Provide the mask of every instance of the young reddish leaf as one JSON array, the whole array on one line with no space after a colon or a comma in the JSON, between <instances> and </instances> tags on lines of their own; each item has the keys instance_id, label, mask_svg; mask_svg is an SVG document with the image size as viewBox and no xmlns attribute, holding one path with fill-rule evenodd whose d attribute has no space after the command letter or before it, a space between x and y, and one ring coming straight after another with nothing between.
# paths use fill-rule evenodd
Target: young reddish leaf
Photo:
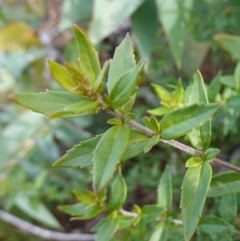
<instances>
[{"instance_id":1,"label":"young reddish leaf","mask_svg":"<svg viewBox=\"0 0 240 241\"><path fill-rule=\"evenodd\" d=\"M123 161L127 160L136 156L144 151L144 148L147 143L149 139L149 137L145 134L135 129L131 129L130 132L130 136L126 151L125 152L123 155L122 159Z\"/></svg>"},{"instance_id":2,"label":"young reddish leaf","mask_svg":"<svg viewBox=\"0 0 240 241\"><path fill-rule=\"evenodd\" d=\"M120 209L123 205L126 199L127 195L127 186L123 176L122 175L121 171L119 171L117 175L113 181L111 187L110 193L110 197L108 203L108 209L110 212Z\"/></svg>"},{"instance_id":3,"label":"young reddish leaf","mask_svg":"<svg viewBox=\"0 0 240 241\"><path fill-rule=\"evenodd\" d=\"M135 92L137 91L139 82L139 75L142 70L143 67L146 62L145 60L141 60L136 67L127 72L117 81L112 90L110 95L111 103L111 107L114 108L118 108L124 105Z\"/></svg>"},{"instance_id":4,"label":"young reddish leaf","mask_svg":"<svg viewBox=\"0 0 240 241\"><path fill-rule=\"evenodd\" d=\"M167 209L168 215L171 211L172 207L172 178L171 171L169 165L167 165L160 179L157 192L157 202L159 206L165 209Z\"/></svg>"},{"instance_id":5,"label":"young reddish leaf","mask_svg":"<svg viewBox=\"0 0 240 241\"><path fill-rule=\"evenodd\" d=\"M144 149L144 153L146 153L150 151L153 147L155 145L159 142L160 136L161 135L153 135L148 141L145 146Z\"/></svg>"},{"instance_id":6,"label":"young reddish leaf","mask_svg":"<svg viewBox=\"0 0 240 241\"><path fill-rule=\"evenodd\" d=\"M99 61L97 52L94 46L88 37L81 29L76 26L78 25L74 25L74 30L78 45L79 55L79 59L80 69L85 75L88 78L89 84L92 88L93 87L100 72L100 63Z\"/></svg>"},{"instance_id":7,"label":"young reddish leaf","mask_svg":"<svg viewBox=\"0 0 240 241\"><path fill-rule=\"evenodd\" d=\"M188 159L185 165L187 168L198 167L196 166L202 165L202 164L204 161L205 160L201 157L197 156L193 157L192 157Z\"/></svg>"},{"instance_id":8,"label":"young reddish leaf","mask_svg":"<svg viewBox=\"0 0 240 241\"><path fill-rule=\"evenodd\" d=\"M196 229L200 218L210 184L211 179L212 175L212 170L210 162L205 162L201 165L196 167L189 168L186 173L182 185L181 204L183 220L184 236L186 241L190 240Z\"/></svg>"},{"instance_id":9,"label":"young reddish leaf","mask_svg":"<svg viewBox=\"0 0 240 241\"><path fill-rule=\"evenodd\" d=\"M134 68L136 64L135 61L131 40L128 34L127 34L123 41L121 43L116 49L112 60L111 60L108 78L108 81L107 86L109 95L111 95L111 93L113 89L116 84L125 73Z\"/></svg>"},{"instance_id":10,"label":"young reddish leaf","mask_svg":"<svg viewBox=\"0 0 240 241\"><path fill-rule=\"evenodd\" d=\"M67 151L67 153L54 163L54 166L63 167L84 167L92 165L93 153L93 152L102 136L100 135L85 141L80 142L80 144L76 145L71 149Z\"/></svg>"},{"instance_id":11,"label":"young reddish leaf","mask_svg":"<svg viewBox=\"0 0 240 241\"><path fill-rule=\"evenodd\" d=\"M43 113L41 114L49 115L58 111L64 110L67 106L81 101L87 100L87 98L83 96L73 94L66 92L55 91L51 91L47 90L46 92L34 93L22 93L10 95L10 99L11 98L20 104L36 112Z\"/></svg>"},{"instance_id":12,"label":"young reddish leaf","mask_svg":"<svg viewBox=\"0 0 240 241\"><path fill-rule=\"evenodd\" d=\"M167 140L176 138L181 136L187 133L193 129L194 128L204 123L210 119L217 111L220 107L219 104L199 104L201 105L193 104L195 105L188 106L174 110L165 115L160 122L161 132L161 138L165 139Z\"/></svg>"},{"instance_id":13,"label":"young reddish leaf","mask_svg":"<svg viewBox=\"0 0 240 241\"><path fill-rule=\"evenodd\" d=\"M96 147L94 151L93 166L93 187L94 191L98 193L107 185L109 181L112 177L118 164L121 160L124 153L127 147L130 133L129 125L125 124L120 126L114 126L104 133L102 137Z\"/></svg>"},{"instance_id":14,"label":"young reddish leaf","mask_svg":"<svg viewBox=\"0 0 240 241\"><path fill-rule=\"evenodd\" d=\"M51 74L56 81L62 86L62 88L70 92L75 93L77 92L73 89L78 85L69 71L64 67L56 62L53 61L49 59L47 60L51 73Z\"/></svg>"}]
</instances>

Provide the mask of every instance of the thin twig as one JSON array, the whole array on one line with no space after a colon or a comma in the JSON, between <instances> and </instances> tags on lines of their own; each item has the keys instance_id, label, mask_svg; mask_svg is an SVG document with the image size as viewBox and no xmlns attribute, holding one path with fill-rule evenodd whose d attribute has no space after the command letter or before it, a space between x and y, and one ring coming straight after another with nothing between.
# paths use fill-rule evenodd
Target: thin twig
<instances>
[{"instance_id":1,"label":"thin twig","mask_svg":"<svg viewBox=\"0 0 240 241\"><path fill-rule=\"evenodd\" d=\"M63 233L45 229L42 228L34 225L19 218L15 216L0 209L0 219L17 227L20 229L39 237L49 240L72 241L94 241L96 237L96 235L95 234L71 233Z\"/></svg>"},{"instance_id":2,"label":"thin twig","mask_svg":"<svg viewBox=\"0 0 240 241\"><path fill-rule=\"evenodd\" d=\"M200 156L204 154L204 153L188 146L177 141L173 140L166 140L160 139L160 142L167 144L185 152L186 153L196 156ZM129 126L130 126L141 131L147 135L149 136L153 136L155 134L153 131L146 127L133 120L131 120L128 122ZM222 166L226 168L240 173L240 167L238 167L236 166L221 160L222 159L214 158L209 162ZM124 117L119 113L113 110L109 109L107 109L106 112L117 118L123 119Z\"/></svg>"}]
</instances>

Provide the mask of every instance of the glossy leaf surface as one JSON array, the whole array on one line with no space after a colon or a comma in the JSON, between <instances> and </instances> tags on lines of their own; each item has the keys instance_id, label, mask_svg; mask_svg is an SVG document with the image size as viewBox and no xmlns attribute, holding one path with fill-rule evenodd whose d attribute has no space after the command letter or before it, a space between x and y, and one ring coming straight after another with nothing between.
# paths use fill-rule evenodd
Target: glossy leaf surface
<instances>
[{"instance_id":1,"label":"glossy leaf surface","mask_svg":"<svg viewBox=\"0 0 240 241\"><path fill-rule=\"evenodd\" d=\"M86 34L79 28L75 25L74 26L74 30L78 45L79 54L79 58L80 70L88 77L89 85L93 87L96 80L100 72L100 63L99 61L97 52L94 46Z\"/></svg>"},{"instance_id":2,"label":"glossy leaf surface","mask_svg":"<svg viewBox=\"0 0 240 241\"><path fill-rule=\"evenodd\" d=\"M129 125L125 124L121 126L115 126L111 128L106 132L103 135L97 145L94 151L93 166L93 187L95 192L99 193L108 183L111 178L112 178L118 163L120 162L125 151L127 147L130 133Z\"/></svg>"},{"instance_id":3,"label":"glossy leaf surface","mask_svg":"<svg viewBox=\"0 0 240 241\"><path fill-rule=\"evenodd\" d=\"M212 117L216 112L219 108L219 104L199 104L201 105L194 104L196 105L187 106L170 112L164 116L160 122L161 132L161 138L166 139L173 139L181 136L187 133L193 129L194 128L202 124Z\"/></svg>"},{"instance_id":4,"label":"glossy leaf surface","mask_svg":"<svg viewBox=\"0 0 240 241\"><path fill-rule=\"evenodd\" d=\"M207 194L209 187L212 175L212 169L210 163L206 162L204 164L199 166L188 169L185 175L182 186L181 202L182 214L183 218L184 236L186 241L190 240L196 229L200 218Z\"/></svg>"},{"instance_id":5,"label":"glossy leaf surface","mask_svg":"<svg viewBox=\"0 0 240 241\"><path fill-rule=\"evenodd\" d=\"M93 152L96 146L101 138L101 135L85 141L83 141L79 144L74 146L75 147L67 151L67 153L63 156L56 162L55 161L54 166L69 167L84 167L89 166L93 164L92 160L93 158Z\"/></svg>"}]
</instances>

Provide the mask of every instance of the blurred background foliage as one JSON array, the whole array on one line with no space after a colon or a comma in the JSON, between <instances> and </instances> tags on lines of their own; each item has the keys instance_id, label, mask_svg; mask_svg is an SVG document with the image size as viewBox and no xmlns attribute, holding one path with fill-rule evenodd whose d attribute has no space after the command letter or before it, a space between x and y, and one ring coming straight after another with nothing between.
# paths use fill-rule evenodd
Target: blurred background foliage
<instances>
[{"instance_id":1,"label":"blurred background foliage","mask_svg":"<svg viewBox=\"0 0 240 241\"><path fill-rule=\"evenodd\" d=\"M62 63L66 61L76 65L77 54L75 41L73 36L72 25L75 23L85 30L97 46L101 63L112 57L113 51L129 31L133 42L137 59L148 58L148 65L143 76L134 111L136 120L140 122L148 109L159 107L159 100L153 92L150 83L155 83L170 88L181 78L185 86L190 82L195 71L200 68L206 84L211 84L214 78L220 78L221 85L218 99L225 101L226 105L214 120L212 146L222 149L223 157L235 164L239 164L240 155L239 140L240 133L239 122L239 88L236 92L233 79L240 78L240 67L236 67L236 63L240 58L240 0L182 0L155 0L114 1L102 0L5 0L0 2L0 149L0 207L22 218L43 227L68 231L80 230L87 233L97 221L79 222L68 222L69 217L57 210L58 205L75 202L71 190L82 190L87 187L91 188L91 180L88 170L53 168L52 164L71 147L79 142L107 130L106 117L100 113L98 118L87 118L50 120L43 116L27 110L12 102L8 97L10 93L46 91L45 89L59 90L60 88L51 78L45 59L49 58ZM124 166L124 172L128 186L128 198L126 209L131 208L134 203L141 205L154 202L159 178L166 164L170 164L174 185L174 210L179 218L179 201L182 176L185 170L184 163L186 155L166 146L157 146L152 152L129 161ZM41 240L21 232L0 221L0 240ZM219 202L210 200L204 212L214 214L219 213ZM147 240L144 234L146 230L139 232L130 229L132 240ZM129 233L122 232L119 236L120 240L127 240ZM177 240L178 229L172 231ZM240 218L235 219L239 229ZM225 34L237 36L232 38ZM215 172L221 171L216 168Z\"/></svg>"}]
</instances>

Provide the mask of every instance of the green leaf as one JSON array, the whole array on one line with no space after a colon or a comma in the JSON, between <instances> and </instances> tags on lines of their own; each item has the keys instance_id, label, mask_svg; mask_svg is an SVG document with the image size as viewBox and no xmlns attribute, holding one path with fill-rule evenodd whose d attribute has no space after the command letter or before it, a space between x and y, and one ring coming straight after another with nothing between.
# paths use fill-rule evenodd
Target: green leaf
<instances>
[{"instance_id":1,"label":"green leaf","mask_svg":"<svg viewBox=\"0 0 240 241\"><path fill-rule=\"evenodd\" d=\"M36 112L43 113L41 114L49 115L62 110L68 106L75 103L82 101L87 100L87 98L83 96L73 94L65 92L55 91L51 91L47 90L46 92L34 93L22 93L10 95L10 99L11 98L20 104Z\"/></svg>"},{"instance_id":2,"label":"green leaf","mask_svg":"<svg viewBox=\"0 0 240 241\"><path fill-rule=\"evenodd\" d=\"M51 74L56 81L62 86L62 88L70 92L75 93L77 92L73 88L77 86L77 84L70 73L68 71L66 68L56 62L53 61L49 59L47 60L51 73Z\"/></svg>"},{"instance_id":3,"label":"green leaf","mask_svg":"<svg viewBox=\"0 0 240 241\"><path fill-rule=\"evenodd\" d=\"M151 84L154 90L157 95L162 101L167 103L172 101L172 97L171 95L166 89L159 85L153 84Z\"/></svg>"},{"instance_id":4,"label":"green leaf","mask_svg":"<svg viewBox=\"0 0 240 241\"><path fill-rule=\"evenodd\" d=\"M93 87L100 72L100 63L99 61L97 52L94 46L86 34L76 25L74 25L74 30L78 45L79 57L80 70L88 77L88 81L90 86Z\"/></svg>"},{"instance_id":5,"label":"green leaf","mask_svg":"<svg viewBox=\"0 0 240 241\"><path fill-rule=\"evenodd\" d=\"M145 0L131 0L133 1L126 0L116 1L100 0L96 0L95 2L94 0L93 15L92 20L90 23L90 37L95 44L98 43L106 37L118 29L122 22L130 16L144 1Z\"/></svg>"},{"instance_id":6,"label":"green leaf","mask_svg":"<svg viewBox=\"0 0 240 241\"><path fill-rule=\"evenodd\" d=\"M123 176L122 175L121 171L119 171L119 172L113 181L111 186L110 197L108 203L108 209L110 212L120 209L123 205L126 199L127 195L127 186Z\"/></svg>"},{"instance_id":7,"label":"green leaf","mask_svg":"<svg viewBox=\"0 0 240 241\"><path fill-rule=\"evenodd\" d=\"M97 107L91 109L78 113L77 113L74 111L64 110L56 112L50 115L49 114L49 118L73 118L83 116L89 116L97 113Z\"/></svg>"},{"instance_id":8,"label":"green leaf","mask_svg":"<svg viewBox=\"0 0 240 241\"><path fill-rule=\"evenodd\" d=\"M181 202L182 214L183 218L184 236L186 241L190 240L196 229L200 218L207 194L209 187L212 175L212 169L210 163L204 161L203 165L202 165L188 169L185 175L182 186Z\"/></svg>"},{"instance_id":9,"label":"green leaf","mask_svg":"<svg viewBox=\"0 0 240 241\"><path fill-rule=\"evenodd\" d=\"M137 66L132 69L124 74L116 83L113 88L110 94L111 104L111 108L116 108L120 107L126 103L132 95L134 95L138 88L139 80L140 82L139 76L145 63L146 63L146 60L141 60L137 65Z\"/></svg>"},{"instance_id":10,"label":"green leaf","mask_svg":"<svg viewBox=\"0 0 240 241\"><path fill-rule=\"evenodd\" d=\"M74 216L75 217L70 219L72 220L87 220L92 218L96 216L102 212L102 208L92 204L88 205L84 203L78 203L76 204L59 206L58 209L72 216Z\"/></svg>"},{"instance_id":11,"label":"green leaf","mask_svg":"<svg viewBox=\"0 0 240 241\"><path fill-rule=\"evenodd\" d=\"M130 133L129 125L125 124L121 126L115 126L111 127L108 131L104 133L96 147L94 151L93 166L93 187L94 191L98 193L107 185L109 181L113 176L115 170L119 162L120 162L127 147Z\"/></svg>"},{"instance_id":12,"label":"green leaf","mask_svg":"<svg viewBox=\"0 0 240 241\"><path fill-rule=\"evenodd\" d=\"M159 133L160 131L160 125L158 121L155 116L151 116L150 119L152 129L151 127L151 129L155 132Z\"/></svg>"},{"instance_id":13,"label":"green leaf","mask_svg":"<svg viewBox=\"0 0 240 241\"><path fill-rule=\"evenodd\" d=\"M87 100L79 102L69 105L63 109L66 110L68 113L68 111L72 113L77 114L88 111L92 109L96 109L97 108L99 104L98 101L93 101Z\"/></svg>"},{"instance_id":14,"label":"green leaf","mask_svg":"<svg viewBox=\"0 0 240 241\"><path fill-rule=\"evenodd\" d=\"M105 77L107 74L108 69L110 64L110 61L109 60L105 62L100 73L99 74L99 75L95 83L94 84L93 89L93 93L95 93L99 91L102 92L104 85L103 87L103 82Z\"/></svg>"},{"instance_id":15,"label":"green leaf","mask_svg":"<svg viewBox=\"0 0 240 241\"><path fill-rule=\"evenodd\" d=\"M172 95L172 100L176 103L182 103L183 98L184 94L184 89L182 83L182 81L180 80L178 80L175 90Z\"/></svg>"},{"instance_id":16,"label":"green leaf","mask_svg":"<svg viewBox=\"0 0 240 241\"><path fill-rule=\"evenodd\" d=\"M220 150L216 148L209 148L204 152L205 158L206 162L207 161L212 159L216 157L220 152Z\"/></svg>"},{"instance_id":17,"label":"green leaf","mask_svg":"<svg viewBox=\"0 0 240 241\"><path fill-rule=\"evenodd\" d=\"M131 129L130 132L130 136L126 151L125 152L123 155L122 160L125 161L138 155L144 151L144 148L147 143L149 139L149 137L145 134L141 132L140 131L135 129Z\"/></svg>"},{"instance_id":18,"label":"green leaf","mask_svg":"<svg viewBox=\"0 0 240 241\"><path fill-rule=\"evenodd\" d=\"M93 0L87 0L89 1L81 0L73 0L71 1L63 1L63 4L61 4L61 17L60 22L59 24L62 31L66 30L72 27L73 24L77 22L81 22L81 23L91 18L91 14L92 10Z\"/></svg>"},{"instance_id":19,"label":"green leaf","mask_svg":"<svg viewBox=\"0 0 240 241\"><path fill-rule=\"evenodd\" d=\"M127 34L123 41L121 43L115 50L113 58L111 61L109 70L108 81L107 86L109 95L111 95L113 89L116 84L125 73L131 70L136 66L135 59L133 52L133 47L129 35Z\"/></svg>"},{"instance_id":20,"label":"green leaf","mask_svg":"<svg viewBox=\"0 0 240 241\"><path fill-rule=\"evenodd\" d=\"M206 123L196 128L188 134L189 139L193 146L197 149L201 150L205 149L209 146L211 139L211 121L207 121ZM201 74L198 70L194 75L193 81L194 81L192 86L190 88L188 100L188 105L207 103L208 103L208 98L204 82Z\"/></svg>"},{"instance_id":21,"label":"green leaf","mask_svg":"<svg viewBox=\"0 0 240 241\"><path fill-rule=\"evenodd\" d=\"M194 156L196 157L190 157L192 158L188 159L185 165L187 168L197 167L197 166L201 165L204 161L205 160L201 157Z\"/></svg>"},{"instance_id":22,"label":"green leaf","mask_svg":"<svg viewBox=\"0 0 240 241\"><path fill-rule=\"evenodd\" d=\"M216 234L226 232L230 232L235 234L239 234L239 233L233 226L222 219L219 218L215 216L205 216L201 218L199 225L199 230L206 233L211 234Z\"/></svg>"},{"instance_id":23,"label":"green leaf","mask_svg":"<svg viewBox=\"0 0 240 241\"><path fill-rule=\"evenodd\" d=\"M230 54L232 58L239 60L240 60L240 36L231 35L227 34L216 34L215 36L214 34L214 39L221 48Z\"/></svg>"},{"instance_id":24,"label":"green leaf","mask_svg":"<svg viewBox=\"0 0 240 241\"><path fill-rule=\"evenodd\" d=\"M166 139L173 139L181 136L187 133L193 129L194 128L200 125L205 123L207 121L216 113L219 108L219 104L193 104L195 105L188 106L174 110L165 115L160 122L161 132L161 138Z\"/></svg>"},{"instance_id":25,"label":"green leaf","mask_svg":"<svg viewBox=\"0 0 240 241\"><path fill-rule=\"evenodd\" d=\"M167 223L161 222L159 224L158 223L154 229L153 233L152 233L150 238L149 241L166 241L168 237L168 228L166 224Z\"/></svg>"},{"instance_id":26,"label":"green leaf","mask_svg":"<svg viewBox=\"0 0 240 241\"><path fill-rule=\"evenodd\" d=\"M158 205L144 205L142 208L142 214L141 212L142 220L145 224L146 223L150 222L155 221L156 217L157 218L166 211L166 209L161 207Z\"/></svg>"},{"instance_id":27,"label":"green leaf","mask_svg":"<svg viewBox=\"0 0 240 241\"><path fill-rule=\"evenodd\" d=\"M91 139L84 141L83 140L80 144L73 146L75 147L67 151L67 153L54 163L54 166L65 167L84 167L92 165L93 153L94 150L102 136L102 134Z\"/></svg>"},{"instance_id":28,"label":"green leaf","mask_svg":"<svg viewBox=\"0 0 240 241\"><path fill-rule=\"evenodd\" d=\"M153 135L148 141L145 146L144 149L144 153L147 153L148 152L152 149L154 145L158 144L160 137L160 135Z\"/></svg>"},{"instance_id":29,"label":"green leaf","mask_svg":"<svg viewBox=\"0 0 240 241\"><path fill-rule=\"evenodd\" d=\"M235 68L234 73L234 86L235 88L239 93L240 89L240 62L238 62Z\"/></svg>"},{"instance_id":30,"label":"green leaf","mask_svg":"<svg viewBox=\"0 0 240 241\"><path fill-rule=\"evenodd\" d=\"M219 93L221 85L220 78L221 80L221 72L218 72L218 73L211 82L209 86L208 87L207 91L209 102L214 102L216 99L218 93Z\"/></svg>"},{"instance_id":31,"label":"green leaf","mask_svg":"<svg viewBox=\"0 0 240 241\"><path fill-rule=\"evenodd\" d=\"M240 173L232 172L225 172L227 173L223 173L213 176L210 187L208 193L208 197L217 197L225 195L232 194L239 192L240 192Z\"/></svg>"},{"instance_id":32,"label":"green leaf","mask_svg":"<svg viewBox=\"0 0 240 241\"><path fill-rule=\"evenodd\" d=\"M100 225L98 227L97 236L95 240L96 241L108 241L113 237L119 226L119 220L117 218L113 218L109 216L108 217L101 221Z\"/></svg>"},{"instance_id":33,"label":"green leaf","mask_svg":"<svg viewBox=\"0 0 240 241\"><path fill-rule=\"evenodd\" d=\"M146 111L149 112L147 113L158 116L162 116L166 114L170 111L170 109L166 107L160 107Z\"/></svg>"},{"instance_id":34,"label":"green leaf","mask_svg":"<svg viewBox=\"0 0 240 241\"><path fill-rule=\"evenodd\" d=\"M138 218L139 217L129 217L122 215L118 214L119 224L118 230L121 230L127 228L133 224Z\"/></svg>"},{"instance_id":35,"label":"green leaf","mask_svg":"<svg viewBox=\"0 0 240 241\"><path fill-rule=\"evenodd\" d=\"M187 77L191 78L196 71L197 69L201 68L202 65L211 46L209 41L203 41L199 42L199 40L195 41L194 31L192 31L187 34L184 46L182 62L182 68Z\"/></svg>"},{"instance_id":36,"label":"green leaf","mask_svg":"<svg viewBox=\"0 0 240 241\"><path fill-rule=\"evenodd\" d=\"M39 201L38 201L34 207L33 206L31 203L31 199L29 197L19 193L15 199L15 204L19 209L25 213L30 217L36 220L49 227L57 229L63 229L58 221L46 207L46 206Z\"/></svg>"},{"instance_id":37,"label":"green leaf","mask_svg":"<svg viewBox=\"0 0 240 241\"><path fill-rule=\"evenodd\" d=\"M237 212L237 198L236 194L231 194L229 195L225 195L221 197L219 208L219 212L222 219L230 223L233 223L235 218L236 218Z\"/></svg>"},{"instance_id":38,"label":"green leaf","mask_svg":"<svg viewBox=\"0 0 240 241\"><path fill-rule=\"evenodd\" d=\"M108 124L117 125L121 125L122 123L121 119L117 118L112 118L108 120L107 123Z\"/></svg>"},{"instance_id":39,"label":"green leaf","mask_svg":"<svg viewBox=\"0 0 240 241\"><path fill-rule=\"evenodd\" d=\"M194 0L184 0L180 1L176 0L167 0L169 1L161 0L157 0L156 2L158 10L158 15L160 19L168 39L172 52L175 61L178 68L181 68L181 63L184 46L185 39L187 31L187 28Z\"/></svg>"},{"instance_id":40,"label":"green leaf","mask_svg":"<svg viewBox=\"0 0 240 241\"><path fill-rule=\"evenodd\" d=\"M160 179L157 192L157 202L159 206L165 209L167 209L168 215L171 211L172 207L172 182L171 171L169 165L167 165Z\"/></svg>"},{"instance_id":41,"label":"green leaf","mask_svg":"<svg viewBox=\"0 0 240 241\"><path fill-rule=\"evenodd\" d=\"M136 39L137 43L140 53L141 58L150 58L152 46L153 46L157 36L157 31L159 26L155 1L153 0L149 0L144 2L143 3L135 12L131 17L132 27L133 31L136 36Z\"/></svg>"}]
</instances>

